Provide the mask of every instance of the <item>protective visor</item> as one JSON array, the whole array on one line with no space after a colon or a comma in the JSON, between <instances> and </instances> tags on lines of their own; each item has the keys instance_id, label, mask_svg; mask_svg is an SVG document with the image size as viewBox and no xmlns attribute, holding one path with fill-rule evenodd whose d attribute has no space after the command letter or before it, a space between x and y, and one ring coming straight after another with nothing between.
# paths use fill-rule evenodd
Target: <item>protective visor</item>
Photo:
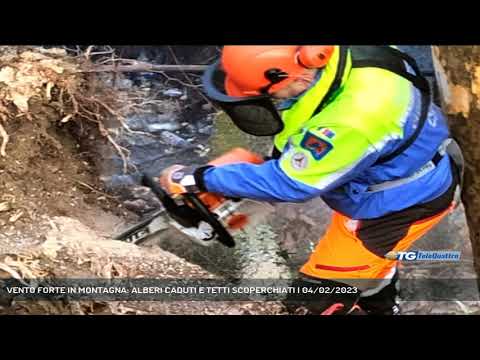
<instances>
[{"instance_id":1,"label":"protective visor","mask_svg":"<svg viewBox=\"0 0 480 360\"><path fill-rule=\"evenodd\" d=\"M206 95L226 113L238 128L247 133L256 136L272 136L281 132L284 127L281 117L270 96L266 93L261 95L244 97L234 97L227 95L225 88L225 81L226 75L221 68L219 60L208 67L204 73L202 79L203 87Z\"/></svg>"}]
</instances>

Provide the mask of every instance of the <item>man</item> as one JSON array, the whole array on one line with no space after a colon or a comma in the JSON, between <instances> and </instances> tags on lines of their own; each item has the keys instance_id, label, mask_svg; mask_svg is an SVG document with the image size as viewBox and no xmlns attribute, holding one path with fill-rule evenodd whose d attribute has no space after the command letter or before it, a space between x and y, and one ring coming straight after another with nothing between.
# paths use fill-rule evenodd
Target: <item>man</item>
<instances>
[{"instance_id":1,"label":"man","mask_svg":"<svg viewBox=\"0 0 480 360\"><path fill-rule=\"evenodd\" d=\"M452 210L458 198L462 172L461 155L455 142L450 139L444 115L431 100L428 82L422 77L414 60L393 47L380 46L224 46L220 61L210 66L203 77L206 94L222 108L239 128L253 135L264 136L275 135L272 158L261 165L243 163L216 167L208 166L192 167L174 166L163 172L160 182L169 192L206 191L221 193L227 196L274 202L303 202L319 196L334 210L332 222L307 262L300 270L300 275L293 285L326 290L318 291L315 300L302 302L312 313L329 314L398 314L397 292L396 251L405 251ZM287 305L299 305L298 298L287 299Z\"/></svg>"}]
</instances>

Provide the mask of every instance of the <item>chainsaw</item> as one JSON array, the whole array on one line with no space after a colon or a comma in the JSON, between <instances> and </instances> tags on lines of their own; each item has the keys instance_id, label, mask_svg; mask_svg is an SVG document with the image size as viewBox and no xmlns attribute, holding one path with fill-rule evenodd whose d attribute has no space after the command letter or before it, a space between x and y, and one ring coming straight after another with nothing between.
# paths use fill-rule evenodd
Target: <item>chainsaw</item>
<instances>
[{"instance_id":1,"label":"chainsaw","mask_svg":"<svg viewBox=\"0 0 480 360\"><path fill-rule=\"evenodd\" d=\"M218 241L225 246L231 248L235 246L233 235L259 222L261 215L273 209L270 205L247 199L231 198L215 193L208 192L192 193L186 193L174 199L168 195L160 185L158 179L148 174L143 174L142 185L149 187L162 204L164 209L157 211L147 219L135 225L113 238L136 244L140 244L160 232L171 226L184 234L194 242L203 246L210 246ZM256 164L260 164L264 162L263 158L256 154L241 148L235 148L209 163L209 165L217 166L245 162Z\"/></svg>"}]
</instances>

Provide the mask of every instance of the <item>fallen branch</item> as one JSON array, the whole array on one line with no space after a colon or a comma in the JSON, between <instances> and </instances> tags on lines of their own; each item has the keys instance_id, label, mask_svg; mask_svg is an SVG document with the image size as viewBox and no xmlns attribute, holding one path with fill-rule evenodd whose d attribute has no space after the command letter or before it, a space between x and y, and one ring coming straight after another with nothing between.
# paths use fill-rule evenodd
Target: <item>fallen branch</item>
<instances>
[{"instance_id":1,"label":"fallen branch","mask_svg":"<svg viewBox=\"0 0 480 360\"><path fill-rule=\"evenodd\" d=\"M80 70L79 72L143 72L166 71L186 71L201 72L206 71L207 65L158 65L144 62L136 61L132 61L129 65L123 64L105 65L95 66L88 68Z\"/></svg>"},{"instance_id":2,"label":"fallen branch","mask_svg":"<svg viewBox=\"0 0 480 360\"><path fill-rule=\"evenodd\" d=\"M175 54L172 47L170 46L168 46L169 51L171 54L175 62L178 66L182 66L179 61ZM213 103L199 90L197 89L198 94L201 95L202 98L213 107L214 107ZM195 85L188 75L185 70L182 70L183 75L184 75L187 80L191 85L191 86L195 87Z\"/></svg>"}]
</instances>

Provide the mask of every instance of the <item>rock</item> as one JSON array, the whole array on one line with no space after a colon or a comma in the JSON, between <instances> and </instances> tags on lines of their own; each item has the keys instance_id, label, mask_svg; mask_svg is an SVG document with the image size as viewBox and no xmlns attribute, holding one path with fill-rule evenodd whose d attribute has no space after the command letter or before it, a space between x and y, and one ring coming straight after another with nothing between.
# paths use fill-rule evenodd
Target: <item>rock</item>
<instances>
[{"instance_id":1,"label":"rock","mask_svg":"<svg viewBox=\"0 0 480 360\"><path fill-rule=\"evenodd\" d=\"M171 132L167 131L163 131L160 136L161 136L162 140L169 145L177 147L185 148L189 148L193 146L187 141L181 137Z\"/></svg>"},{"instance_id":2,"label":"rock","mask_svg":"<svg viewBox=\"0 0 480 360\"><path fill-rule=\"evenodd\" d=\"M115 192L117 190L121 188L137 186L141 180L141 173L136 173L131 175L122 175L102 176L100 179L103 183L107 191L111 192Z\"/></svg>"},{"instance_id":3,"label":"rock","mask_svg":"<svg viewBox=\"0 0 480 360\"><path fill-rule=\"evenodd\" d=\"M150 188L142 186L137 185L125 190L126 191L124 195L128 200L124 202L125 206L130 210L142 215L157 209L162 208L162 204L158 199L153 193Z\"/></svg>"},{"instance_id":4,"label":"rock","mask_svg":"<svg viewBox=\"0 0 480 360\"><path fill-rule=\"evenodd\" d=\"M179 129L180 125L177 120L177 116L173 113L161 114L152 113L154 114L142 114L134 115L127 117L126 122L131 129L135 131L139 131L150 132L150 128L153 124L155 128L157 132L161 127L164 130L174 131Z\"/></svg>"},{"instance_id":5,"label":"rock","mask_svg":"<svg viewBox=\"0 0 480 360\"><path fill-rule=\"evenodd\" d=\"M130 200L124 201L124 204L125 208L129 210L138 214L149 212L146 210L148 206L145 200L139 199L135 199L137 200Z\"/></svg>"},{"instance_id":6,"label":"rock","mask_svg":"<svg viewBox=\"0 0 480 360\"><path fill-rule=\"evenodd\" d=\"M175 131L179 129L180 129L180 125L176 122L169 122L167 123L159 123L149 124L147 127L148 132L155 133L159 133L163 131Z\"/></svg>"},{"instance_id":7,"label":"rock","mask_svg":"<svg viewBox=\"0 0 480 360\"><path fill-rule=\"evenodd\" d=\"M128 116L125 121L127 125L131 130L138 131L144 129L145 125L145 115L134 115L132 116Z\"/></svg>"},{"instance_id":8,"label":"rock","mask_svg":"<svg viewBox=\"0 0 480 360\"><path fill-rule=\"evenodd\" d=\"M175 88L171 88L171 89L166 90L162 92L163 95L175 98L175 97L179 97L183 95L183 92L179 89Z\"/></svg>"},{"instance_id":9,"label":"rock","mask_svg":"<svg viewBox=\"0 0 480 360\"><path fill-rule=\"evenodd\" d=\"M145 118L146 123L149 124L154 124L172 122L177 122L178 116L177 114L170 112L168 113L152 114L148 114Z\"/></svg>"},{"instance_id":10,"label":"rock","mask_svg":"<svg viewBox=\"0 0 480 360\"><path fill-rule=\"evenodd\" d=\"M158 144L158 139L152 136L145 135L139 134L125 134L124 138L122 142L122 145L130 149L134 147L134 146L139 147L152 147L152 151L155 146L155 144Z\"/></svg>"}]
</instances>

